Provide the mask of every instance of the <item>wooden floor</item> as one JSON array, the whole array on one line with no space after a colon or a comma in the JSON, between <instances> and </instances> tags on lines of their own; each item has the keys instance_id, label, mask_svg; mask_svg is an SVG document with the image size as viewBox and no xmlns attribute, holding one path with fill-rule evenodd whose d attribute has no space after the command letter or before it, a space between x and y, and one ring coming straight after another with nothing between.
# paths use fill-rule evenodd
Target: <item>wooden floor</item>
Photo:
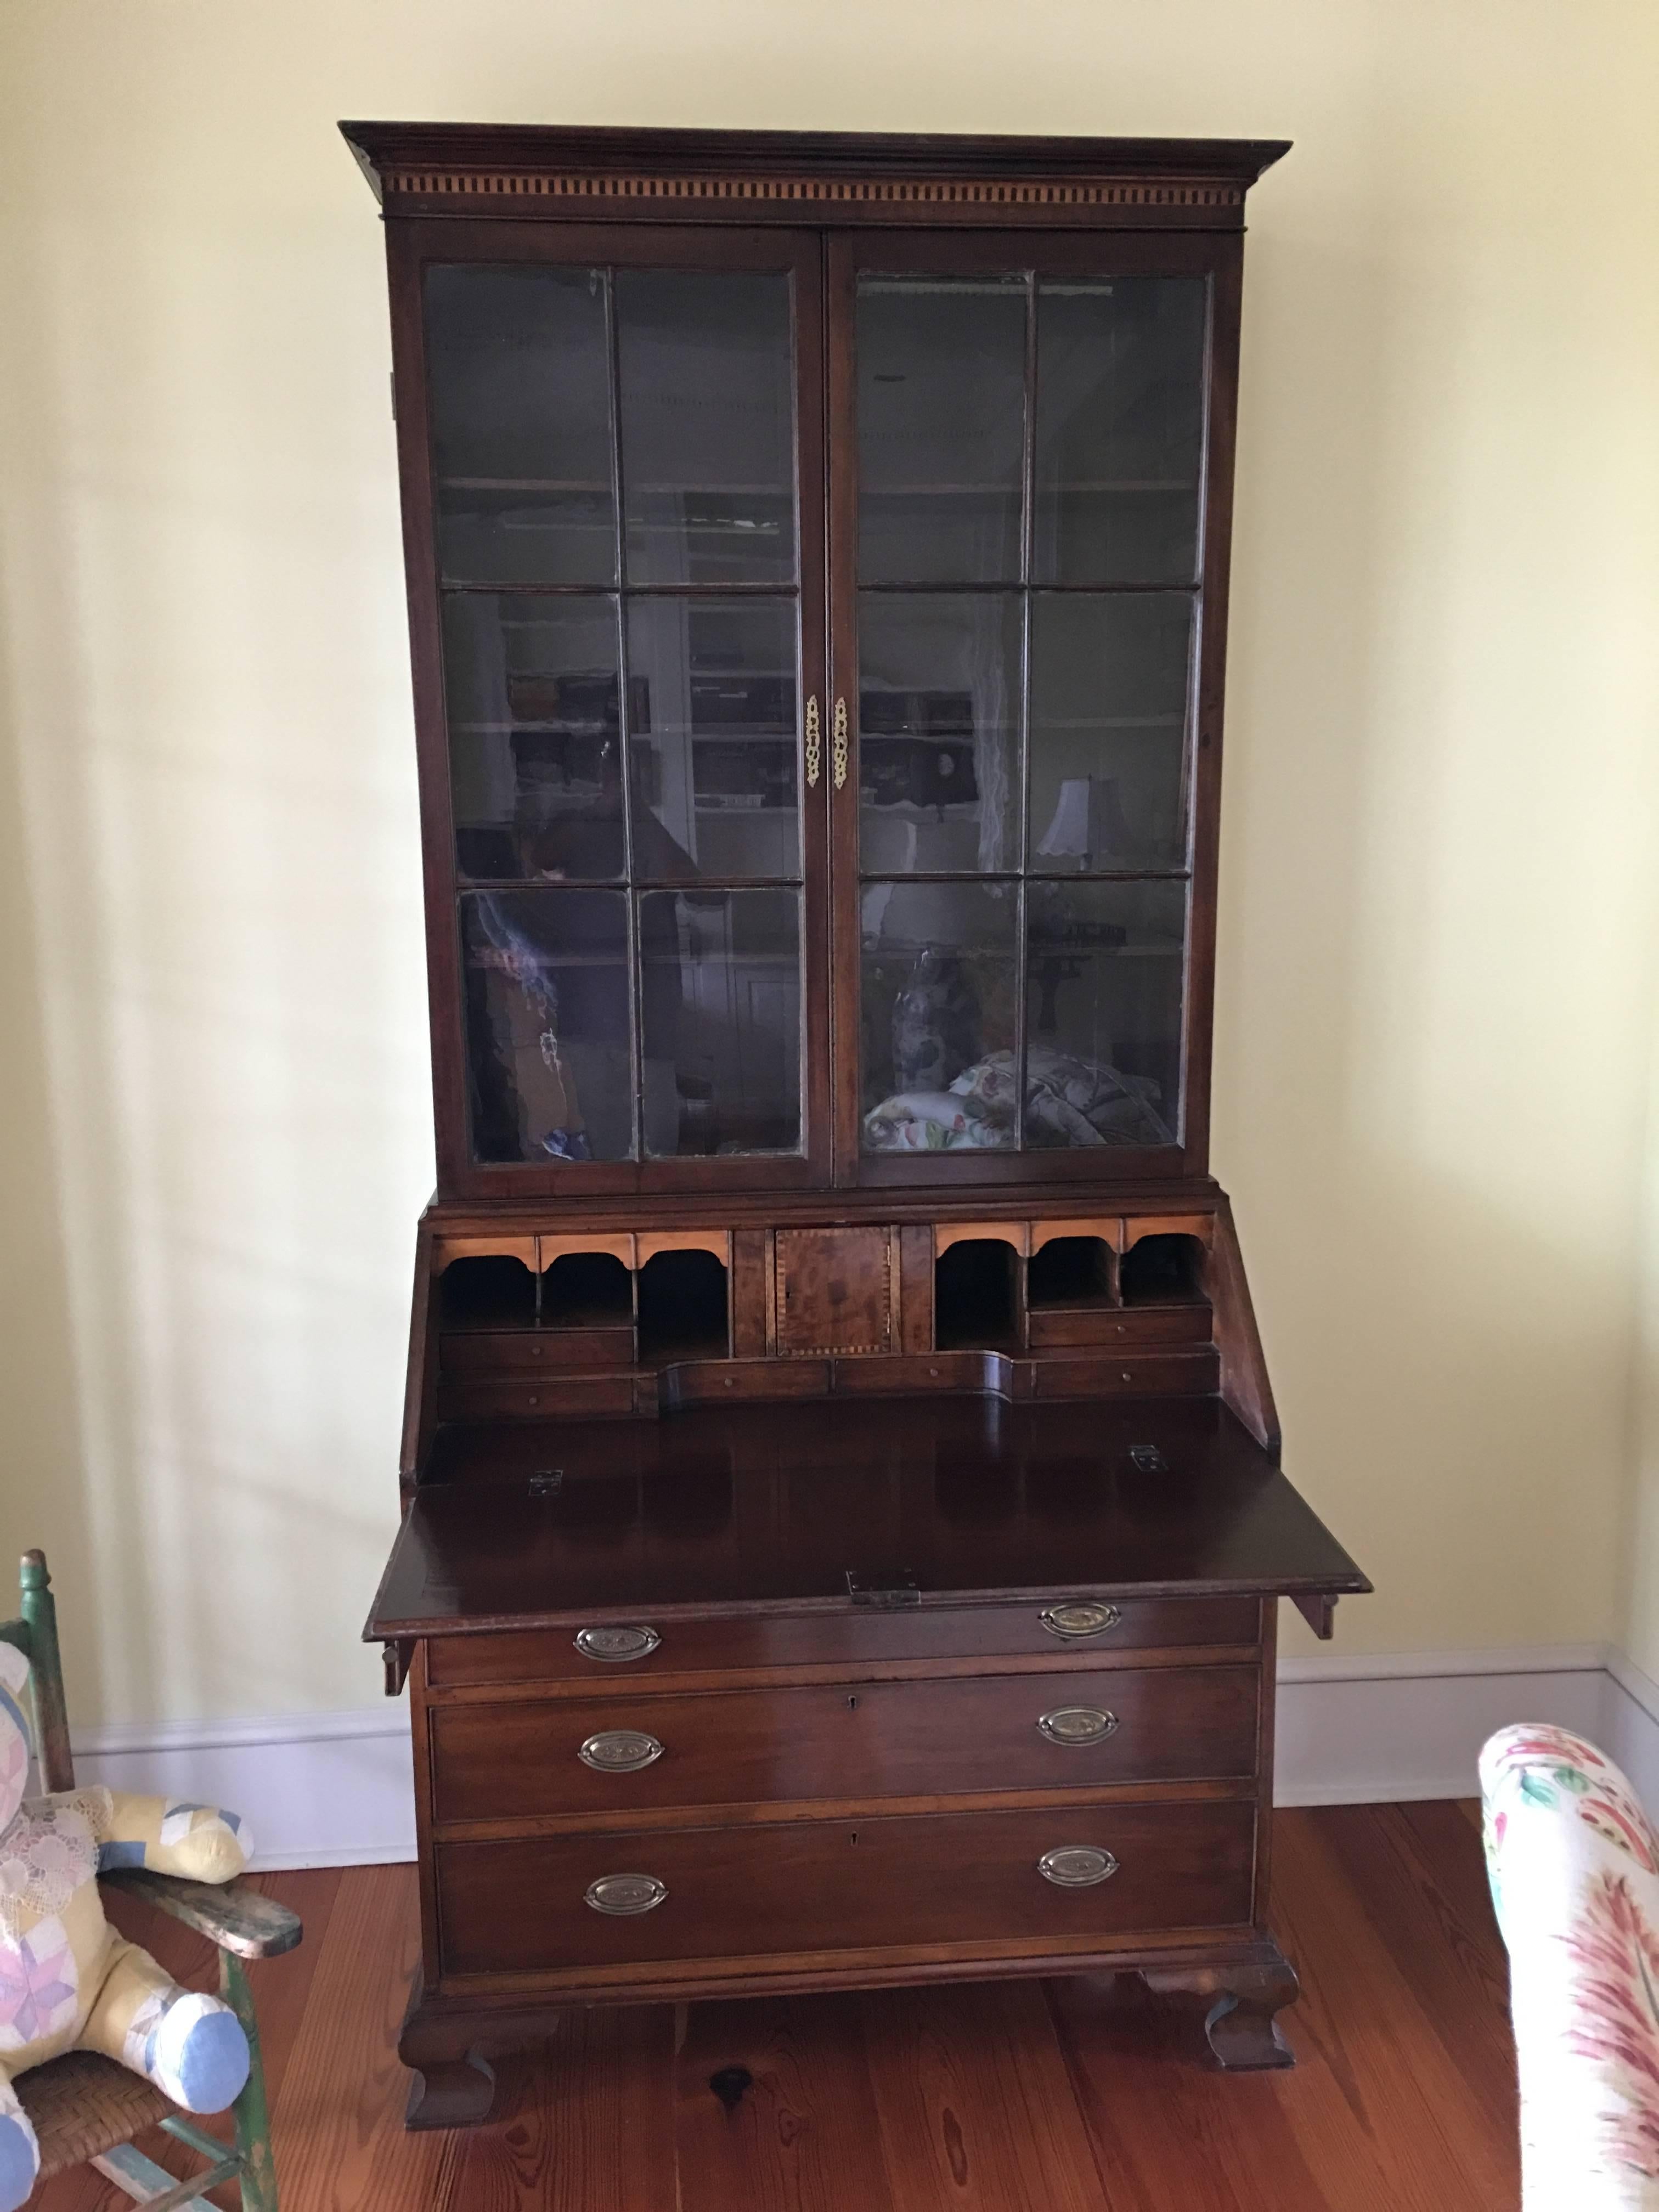
<instances>
[{"instance_id":1,"label":"wooden floor","mask_svg":"<svg viewBox=\"0 0 1659 2212\"><path fill-rule=\"evenodd\" d=\"M1228 2077L1206 2068L1197 2001L1149 1998L1138 1979L1029 1983L577 2014L548 2046L501 2064L497 2121L470 2134L407 2136L399 2126L406 2082L392 2050L416 1945L412 1868L270 1875L262 1883L305 1914L307 1940L300 1953L254 1971L267 2052L283 2212L1510 2212L1519 2197L1504 1959L1487 1899L1472 1808L1443 1803L1291 1812L1275 1828L1276 1932L1303 1975L1304 1999L1286 2018L1302 2062L1294 2072ZM129 2202L84 2169L42 2190L39 2212L117 2212ZM205 1946L122 1905L123 1922L181 1971L207 1968ZM728 2065L747 2068L755 2084L728 2116L708 2080ZM162 2137L143 2146L167 2164L173 2148Z\"/></svg>"}]
</instances>

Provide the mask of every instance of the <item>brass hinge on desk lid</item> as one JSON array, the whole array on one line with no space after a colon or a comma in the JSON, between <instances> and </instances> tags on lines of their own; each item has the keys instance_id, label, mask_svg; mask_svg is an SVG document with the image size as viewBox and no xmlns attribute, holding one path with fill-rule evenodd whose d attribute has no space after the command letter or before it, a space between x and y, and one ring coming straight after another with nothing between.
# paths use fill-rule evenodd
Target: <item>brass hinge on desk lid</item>
<instances>
[{"instance_id":1,"label":"brass hinge on desk lid","mask_svg":"<svg viewBox=\"0 0 1659 2212\"><path fill-rule=\"evenodd\" d=\"M386 1696L394 1698L400 1694L405 1684L415 1647L414 1640L410 1639L386 1640L382 1646L385 1691Z\"/></svg>"}]
</instances>

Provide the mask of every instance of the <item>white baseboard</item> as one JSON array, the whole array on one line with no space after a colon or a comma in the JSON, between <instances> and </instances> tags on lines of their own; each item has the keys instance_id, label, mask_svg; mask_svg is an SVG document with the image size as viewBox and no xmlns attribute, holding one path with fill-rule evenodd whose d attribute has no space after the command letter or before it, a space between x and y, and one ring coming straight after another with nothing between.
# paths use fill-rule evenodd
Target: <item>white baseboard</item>
<instances>
[{"instance_id":1,"label":"white baseboard","mask_svg":"<svg viewBox=\"0 0 1659 2212\"><path fill-rule=\"evenodd\" d=\"M1516 1721L1552 1722L1589 1735L1623 1765L1647 1803L1659 1808L1659 1686L1620 1653L1600 1645L1558 1645L1528 1649L1366 1656L1318 1654L1281 1661L1277 1729L1276 1802L1287 1806L1410 1801L1475 1795L1478 1749L1492 1730ZM227 1804L252 1823L259 1869L401 1862L414 1858L413 1784L406 1706L390 1703L368 1711L340 1714L91 1729L74 1734L78 1780Z\"/></svg>"},{"instance_id":2,"label":"white baseboard","mask_svg":"<svg viewBox=\"0 0 1659 2212\"><path fill-rule=\"evenodd\" d=\"M391 1863L415 1857L412 1759L406 1702L349 1713L102 1728L72 1731L76 1782L184 1797L227 1806L246 1817L252 1828L255 1869Z\"/></svg>"}]
</instances>

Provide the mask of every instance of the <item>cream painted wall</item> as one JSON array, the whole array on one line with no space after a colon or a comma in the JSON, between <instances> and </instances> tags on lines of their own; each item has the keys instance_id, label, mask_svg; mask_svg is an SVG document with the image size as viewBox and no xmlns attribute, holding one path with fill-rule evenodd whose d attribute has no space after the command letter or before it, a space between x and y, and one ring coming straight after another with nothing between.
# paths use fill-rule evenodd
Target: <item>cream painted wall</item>
<instances>
[{"instance_id":1,"label":"cream painted wall","mask_svg":"<svg viewBox=\"0 0 1659 2212\"><path fill-rule=\"evenodd\" d=\"M72 1691L87 1720L283 1712L371 1703L377 1668L355 1641L390 1532L411 1226L431 1181L413 787L379 225L333 121L342 114L815 127L1289 136L1297 147L1253 198L1230 730L1216 1164L1234 1190L1298 1481L1375 1575L1380 1595L1342 1609L1347 1643L1386 1650L1632 1636L1659 1672L1659 1418L1638 1476L1638 1318L1659 1314L1659 1227L1643 1238L1658 899L1659 192L1648 153L1659 20L1646 0L1187 0L1187 4L613 0L0 0L0 988L4 989L3 1538L47 1544L71 1611Z\"/></svg>"}]
</instances>

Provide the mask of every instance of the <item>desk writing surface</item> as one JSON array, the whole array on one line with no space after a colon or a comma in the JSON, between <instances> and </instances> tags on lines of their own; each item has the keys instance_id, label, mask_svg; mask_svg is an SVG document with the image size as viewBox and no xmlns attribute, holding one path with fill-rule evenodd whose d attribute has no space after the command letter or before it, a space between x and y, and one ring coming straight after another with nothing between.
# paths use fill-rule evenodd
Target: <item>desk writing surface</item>
<instances>
[{"instance_id":1,"label":"desk writing surface","mask_svg":"<svg viewBox=\"0 0 1659 2212\"><path fill-rule=\"evenodd\" d=\"M392 1553L365 1635L386 1638L597 1618L848 1607L848 1577L914 1576L924 1606L1054 1591L1181 1595L1366 1591L1370 1585L1282 1474L1218 1400L1146 1399L1014 1406L994 1398L956 1397L699 1409L652 1421L459 1425L441 1431ZM1155 1444L1163 1464L1146 1469L1130 1454Z\"/></svg>"}]
</instances>

